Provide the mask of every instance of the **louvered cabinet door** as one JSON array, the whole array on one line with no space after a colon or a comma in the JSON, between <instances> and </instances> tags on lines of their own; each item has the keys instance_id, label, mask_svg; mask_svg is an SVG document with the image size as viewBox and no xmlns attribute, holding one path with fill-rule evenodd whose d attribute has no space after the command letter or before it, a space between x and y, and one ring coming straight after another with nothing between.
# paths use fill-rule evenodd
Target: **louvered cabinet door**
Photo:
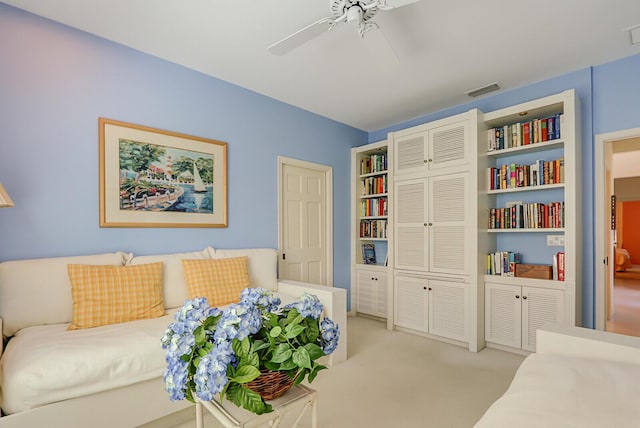
<instances>
[{"instance_id":1,"label":"louvered cabinet door","mask_svg":"<svg viewBox=\"0 0 640 428\"><path fill-rule=\"evenodd\" d=\"M516 348L521 348L521 338L522 330L521 325L522 311L521 298L522 291L520 286L486 283L485 286L485 341Z\"/></svg>"},{"instance_id":2,"label":"louvered cabinet door","mask_svg":"<svg viewBox=\"0 0 640 428\"><path fill-rule=\"evenodd\" d=\"M429 265L430 271L436 273L467 274L467 251L466 234L465 209L468 193L467 188L469 173L454 174L431 177L429 183L429 199L427 203L429 213L428 230L430 251L429 256Z\"/></svg>"},{"instance_id":3,"label":"louvered cabinet door","mask_svg":"<svg viewBox=\"0 0 640 428\"><path fill-rule=\"evenodd\" d=\"M469 129L468 120L464 121L442 126L429 130L428 141L428 156L427 160L430 170L435 170L454 166L464 164L469 162L466 140Z\"/></svg>"},{"instance_id":4,"label":"louvered cabinet door","mask_svg":"<svg viewBox=\"0 0 640 428\"><path fill-rule=\"evenodd\" d=\"M386 272L369 269L358 268L356 274L356 311L362 313L384 318L387 317L387 300L388 277Z\"/></svg>"},{"instance_id":5,"label":"louvered cabinet door","mask_svg":"<svg viewBox=\"0 0 640 428\"><path fill-rule=\"evenodd\" d=\"M430 280L428 284L429 298L429 333L440 336L456 340L464 341L468 340L468 284L450 282L438 280Z\"/></svg>"},{"instance_id":6,"label":"louvered cabinet door","mask_svg":"<svg viewBox=\"0 0 640 428\"><path fill-rule=\"evenodd\" d=\"M536 330L548 322L553 323L563 323L564 318L563 313L564 309L563 290L548 289L544 288L522 287L522 349L534 352L536 351Z\"/></svg>"},{"instance_id":7,"label":"louvered cabinet door","mask_svg":"<svg viewBox=\"0 0 640 428\"><path fill-rule=\"evenodd\" d=\"M412 179L414 180L396 181L394 185L394 213L395 217L394 252L395 269L402 269L422 271L428 271L428 232L426 216L427 184L427 179Z\"/></svg>"},{"instance_id":8,"label":"louvered cabinet door","mask_svg":"<svg viewBox=\"0 0 640 428\"><path fill-rule=\"evenodd\" d=\"M427 154L427 141L428 135L427 131L413 134L396 139L394 145L394 175L398 175L423 172L428 168L426 164Z\"/></svg>"},{"instance_id":9,"label":"louvered cabinet door","mask_svg":"<svg viewBox=\"0 0 640 428\"><path fill-rule=\"evenodd\" d=\"M394 275L394 276L394 321L395 325L423 332L428 332L428 302L427 279L399 274Z\"/></svg>"}]
</instances>

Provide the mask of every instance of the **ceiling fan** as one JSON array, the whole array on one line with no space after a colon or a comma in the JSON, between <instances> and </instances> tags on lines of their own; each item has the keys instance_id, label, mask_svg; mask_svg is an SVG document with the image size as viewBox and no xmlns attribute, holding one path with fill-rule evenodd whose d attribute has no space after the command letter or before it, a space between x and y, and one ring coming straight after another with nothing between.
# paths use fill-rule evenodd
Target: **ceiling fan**
<instances>
[{"instance_id":1,"label":"ceiling fan","mask_svg":"<svg viewBox=\"0 0 640 428\"><path fill-rule=\"evenodd\" d=\"M306 26L268 47L268 50L275 55L283 55L327 31L335 28L338 24L343 23L354 25L357 27L357 31L361 38L364 38L366 33L372 30L379 29L378 25L371 19L380 11L385 11L398 8L421 0L329 0L330 5L330 9L332 16L326 17Z\"/></svg>"}]
</instances>

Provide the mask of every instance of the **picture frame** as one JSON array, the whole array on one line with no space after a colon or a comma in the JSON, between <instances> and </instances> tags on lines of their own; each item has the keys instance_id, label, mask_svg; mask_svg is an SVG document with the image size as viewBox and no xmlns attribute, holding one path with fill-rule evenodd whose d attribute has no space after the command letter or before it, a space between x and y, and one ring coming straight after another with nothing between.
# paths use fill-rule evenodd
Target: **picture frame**
<instances>
[{"instance_id":1,"label":"picture frame","mask_svg":"<svg viewBox=\"0 0 640 428\"><path fill-rule=\"evenodd\" d=\"M99 117L99 197L100 227L113 227L218 228L227 227L227 143L219 141Z\"/></svg>"}]
</instances>

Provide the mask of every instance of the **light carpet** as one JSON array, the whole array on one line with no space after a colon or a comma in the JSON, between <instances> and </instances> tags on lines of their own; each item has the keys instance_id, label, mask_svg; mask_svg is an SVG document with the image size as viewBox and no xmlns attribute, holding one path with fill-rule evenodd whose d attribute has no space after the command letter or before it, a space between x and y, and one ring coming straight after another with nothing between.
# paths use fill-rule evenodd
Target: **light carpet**
<instances>
[{"instance_id":1,"label":"light carpet","mask_svg":"<svg viewBox=\"0 0 640 428\"><path fill-rule=\"evenodd\" d=\"M318 426L322 428L344 428L359 427L384 428L391 427L404 428L417 427L468 428L473 426L491 404L505 392L524 356L486 348L477 354L461 347L403 332L386 330L384 322L363 317L348 317L348 360L320 373L310 386L319 392ZM174 415L144 426L144 428L186 428L195 426L194 409L187 409ZM205 418L205 428L219 427L218 423L209 416ZM307 415L303 420L303 426L310 427L310 419Z\"/></svg>"}]
</instances>

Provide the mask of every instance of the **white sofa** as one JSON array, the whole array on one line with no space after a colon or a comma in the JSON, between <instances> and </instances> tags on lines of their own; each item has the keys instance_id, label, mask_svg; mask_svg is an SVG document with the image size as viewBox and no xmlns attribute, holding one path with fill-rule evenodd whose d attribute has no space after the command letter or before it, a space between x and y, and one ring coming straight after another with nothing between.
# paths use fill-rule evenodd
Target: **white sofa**
<instances>
[{"instance_id":1,"label":"white sofa","mask_svg":"<svg viewBox=\"0 0 640 428\"><path fill-rule=\"evenodd\" d=\"M518 369L510 386L503 396L490 406L475 428L508 428L569 427L592 428L613 427L620 428L640 426L640 407L637 402L640 395L640 338L575 327L553 325L537 330L537 352L528 356Z\"/></svg>"},{"instance_id":2,"label":"white sofa","mask_svg":"<svg viewBox=\"0 0 640 428\"><path fill-rule=\"evenodd\" d=\"M165 416L191 405L188 401L171 402L165 390L162 375L166 365L160 339L169 323L173 322L173 314L188 298L181 260L248 256L250 284L273 290L286 302L296 298L306 291L317 295L325 308L325 313L340 326L342 339L337 349L328 359L327 364L334 364L346 359L346 291L342 289L277 279L277 252L272 249L251 249L223 250L210 248L195 252L145 256L136 256L122 252L83 256L0 262L0 327L6 347L0 346L0 406L7 415L0 418L0 428L48 426L53 427L134 427ZM72 317L72 302L67 264L83 264L136 265L163 261L163 295L167 316L81 330L66 331Z\"/></svg>"}]
</instances>

